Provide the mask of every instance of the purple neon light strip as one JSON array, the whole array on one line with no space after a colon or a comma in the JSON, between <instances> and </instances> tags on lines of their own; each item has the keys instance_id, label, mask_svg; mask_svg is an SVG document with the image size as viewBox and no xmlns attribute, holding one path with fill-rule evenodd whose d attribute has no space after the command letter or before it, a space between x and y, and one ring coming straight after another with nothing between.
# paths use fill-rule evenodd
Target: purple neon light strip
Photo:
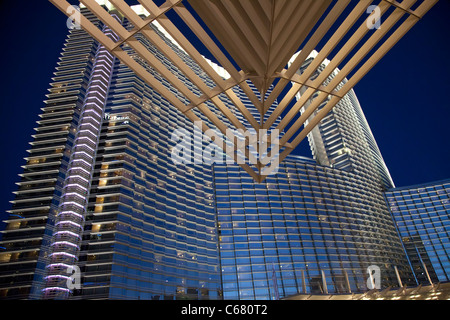
<instances>
[{"instance_id":1,"label":"purple neon light strip","mask_svg":"<svg viewBox=\"0 0 450 320\"><path fill-rule=\"evenodd\" d=\"M71 174L79 170L90 175L93 173L85 169L75 165L80 161L93 169L92 167L95 155L95 149L85 143L88 141L95 145L97 142L101 124L99 120L103 118L103 110L106 100L106 95L112 68L114 57L102 46L100 46L92 72L91 81L88 85L84 109L79 127L81 130L78 131L77 137L73 150L72 158L69 164L68 176L66 180L68 182L63 190L65 190L62 199L75 196L85 200L87 188L79 184L79 181L84 181L89 185L90 181L77 174ZM67 230L57 230L53 235L68 235L81 241L81 235ZM83 212L86 210L84 205L81 205L73 201L63 201L59 207L74 206L80 208ZM79 251L80 247L76 244L68 241L54 241L51 246L62 245L77 248ZM69 216L73 215L84 220L84 215L71 211L62 211L58 216L68 215ZM44 292L52 290L58 290L66 292L71 292L68 289L56 287L44 288ZM69 190L69 187L78 187L85 192L82 194ZM60 254L76 259L75 255L64 251L53 254ZM56 222L57 229L65 225L65 220ZM63 266L68 267L68 265L62 264L49 264L48 267ZM81 225L68 221L68 223L83 229ZM94 138L82 137L86 132ZM89 150L91 154L80 150ZM99 127L95 127L91 122L95 123ZM103 31L108 32L106 26ZM98 96L103 97L102 102ZM93 115L98 117L97 119Z\"/></svg>"}]
</instances>

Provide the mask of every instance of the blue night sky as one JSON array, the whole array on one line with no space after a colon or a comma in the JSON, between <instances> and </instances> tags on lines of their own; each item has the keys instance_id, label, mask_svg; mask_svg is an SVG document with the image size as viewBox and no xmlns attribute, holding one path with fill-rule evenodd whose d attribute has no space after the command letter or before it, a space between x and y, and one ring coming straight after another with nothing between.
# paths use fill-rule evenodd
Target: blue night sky
<instances>
[{"instance_id":1,"label":"blue night sky","mask_svg":"<svg viewBox=\"0 0 450 320\"><path fill-rule=\"evenodd\" d=\"M448 141L450 137L450 103L448 97L450 90L450 58L450 29L448 25L450 10L450 0L440 0L378 64L366 76L355 88L356 93L395 183L399 187L450 178L450 150ZM13 199L12 191L16 190L15 183L18 179L31 138L49 84L67 33L66 16L47 1L27 1L26 9L19 1L0 1L3 49L1 53L2 73L0 89L1 119L0 131L2 155L1 159L0 218L10 207L9 201ZM310 156L306 139L301 146L302 154Z\"/></svg>"}]
</instances>

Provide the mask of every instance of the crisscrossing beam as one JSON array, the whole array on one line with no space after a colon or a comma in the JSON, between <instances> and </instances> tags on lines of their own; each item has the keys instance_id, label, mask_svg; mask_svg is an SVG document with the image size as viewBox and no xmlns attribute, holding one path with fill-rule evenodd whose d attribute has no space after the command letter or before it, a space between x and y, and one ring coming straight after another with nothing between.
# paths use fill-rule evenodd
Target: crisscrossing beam
<instances>
[{"instance_id":1,"label":"crisscrossing beam","mask_svg":"<svg viewBox=\"0 0 450 320\"><path fill-rule=\"evenodd\" d=\"M202 123L193 110L198 109L226 138L227 129L256 130L256 162L248 162L252 155L248 150L240 155L238 146L229 149L230 142L216 137L214 140L225 153L241 165L256 181L261 182L271 173L270 166L271 162L284 160L326 115L408 31L438 0L363 0L359 1L345 0L254 0L250 1L228 0L168 0L159 6L150 0L139 0L140 6L131 6L122 0L81 0L81 4L87 8L117 35L118 40L112 40L81 14L80 24L87 32L201 129L205 134L211 135L207 123ZM214 84L211 88L179 57L151 26L152 22L162 29L193 59ZM142 37L154 45L195 87L195 91L177 77L141 43ZM207 55L214 58L226 73L226 77L209 63L194 45L184 28L188 27L208 51ZM270 135L268 141L276 144L278 152L271 155L271 161L261 154L268 147L261 141L267 131L273 134L280 131L279 140ZM171 84L183 97L182 101L136 60L143 61ZM69 3L63 0L49 0L68 16ZM112 13L127 19L135 27L128 31ZM184 25L181 29L169 18L169 14L177 16ZM234 92L238 86L251 106ZM233 110L222 101L221 94L233 104ZM133 57L123 47L128 46L133 49ZM316 52L311 62L311 52ZM251 111L257 109L258 117Z\"/></svg>"}]
</instances>

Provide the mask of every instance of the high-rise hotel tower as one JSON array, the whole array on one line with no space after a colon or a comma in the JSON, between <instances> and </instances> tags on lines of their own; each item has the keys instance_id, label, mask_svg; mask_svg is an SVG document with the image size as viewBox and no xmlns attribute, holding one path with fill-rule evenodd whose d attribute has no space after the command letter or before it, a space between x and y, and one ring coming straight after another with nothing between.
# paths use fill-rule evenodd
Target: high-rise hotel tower
<instances>
[{"instance_id":1,"label":"high-rise hotel tower","mask_svg":"<svg viewBox=\"0 0 450 320\"><path fill-rule=\"evenodd\" d=\"M281 163L277 174L258 184L238 165L198 163L175 164L170 157L175 143L171 138L174 130L182 128L193 134L192 122L84 31L70 30L59 60L18 185L0 245L0 298L5 299L265 299L282 298L299 292L318 293L359 292L368 290L369 267L379 267L382 287L397 286L399 276L406 283L413 275L382 193L393 184L354 92L350 92L308 136L315 160L291 155ZM208 85L209 79L203 71L157 23L151 27ZM135 60L156 76L165 87L174 92L175 88L136 55ZM144 38L140 42L165 65L170 61ZM111 37L116 36L85 8L81 12ZM112 7L105 6L130 31L131 23ZM174 66L170 66L173 74L189 85L189 81ZM222 94L219 98L233 111L234 105ZM208 105L224 122L229 121L212 105ZM146 15L141 6L134 6L137 14ZM125 44L123 48L133 55L133 49ZM234 94L246 96L237 86ZM195 147L194 158L202 151ZM199 118L207 122L207 118L198 113ZM251 109L251 102L243 100Z\"/></svg>"}]
</instances>

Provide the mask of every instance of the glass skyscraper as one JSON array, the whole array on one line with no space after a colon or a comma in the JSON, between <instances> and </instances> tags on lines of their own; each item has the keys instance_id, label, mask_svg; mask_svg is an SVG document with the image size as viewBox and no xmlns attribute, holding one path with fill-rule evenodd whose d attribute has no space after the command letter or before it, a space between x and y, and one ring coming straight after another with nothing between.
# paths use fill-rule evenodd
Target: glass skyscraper
<instances>
[{"instance_id":1,"label":"glass skyscraper","mask_svg":"<svg viewBox=\"0 0 450 320\"><path fill-rule=\"evenodd\" d=\"M397 286L397 272L405 283L414 283L414 276L383 194L393 184L355 94L352 90L308 136L314 159L291 156L281 163L277 174L270 176L262 183L257 183L238 165L227 163L209 164L201 161L176 165L170 158L176 142L171 138L175 129L183 129L191 135L195 134L193 125L186 117L83 30L70 30L47 96L9 214L0 247L0 297L4 299L260 299L276 299L299 293L324 293L359 292L367 290L368 266L380 267L382 287ZM212 85L207 76L157 23L152 28L207 85ZM136 37L162 64L170 62L157 48L138 33ZM79 267L81 274L81 288L68 288L71 266ZM135 60L156 76L165 87L174 92L174 87L136 55ZM82 13L111 37L116 36L83 7ZM129 31L134 27L111 6L105 6ZM175 66L169 65L173 75L189 85L189 81ZM213 105L207 104L211 111L224 122L230 121ZM204 141L192 151L195 159L210 142ZM234 106L223 94L220 100L232 110ZM209 123L207 116L195 111L199 119ZM134 6L136 13L145 14L141 6ZM244 93L236 86L235 95L245 97ZM123 49L133 54L132 48L123 44ZM243 100L250 109L251 102Z\"/></svg>"},{"instance_id":2,"label":"glass skyscraper","mask_svg":"<svg viewBox=\"0 0 450 320\"><path fill-rule=\"evenodd\" d=\"M290 296L299 292L313 294L359 292L367 290L368 267L374 265L380 267L382 287L398 286L397 271L404 284L415 284L413 276L384 198L384 192L394 185L354 92L352 89L311 132L308 138L315 160L291 155L281 164L277 175L266 178L263 184L254 183L237 165L214 165L214 171L224 299L265 299ZM301 68L299 73L306 69L315 56L314 52ZM326 61L319 68L313 78L326 66Z\"/></svg>"},{"instance_id":3,"label":"glass skyscraper","mask_svg":"<svg viewBox=\"0 0 450 320\"><path fill-rule=\"evenodd\" d=\"M418 283L423 285L427 285L431 283L446 282L450 281L450 180L444 180L418 185L391 189L386 193L386 197L406 251Z\"/></svg>"}]
</instances>

